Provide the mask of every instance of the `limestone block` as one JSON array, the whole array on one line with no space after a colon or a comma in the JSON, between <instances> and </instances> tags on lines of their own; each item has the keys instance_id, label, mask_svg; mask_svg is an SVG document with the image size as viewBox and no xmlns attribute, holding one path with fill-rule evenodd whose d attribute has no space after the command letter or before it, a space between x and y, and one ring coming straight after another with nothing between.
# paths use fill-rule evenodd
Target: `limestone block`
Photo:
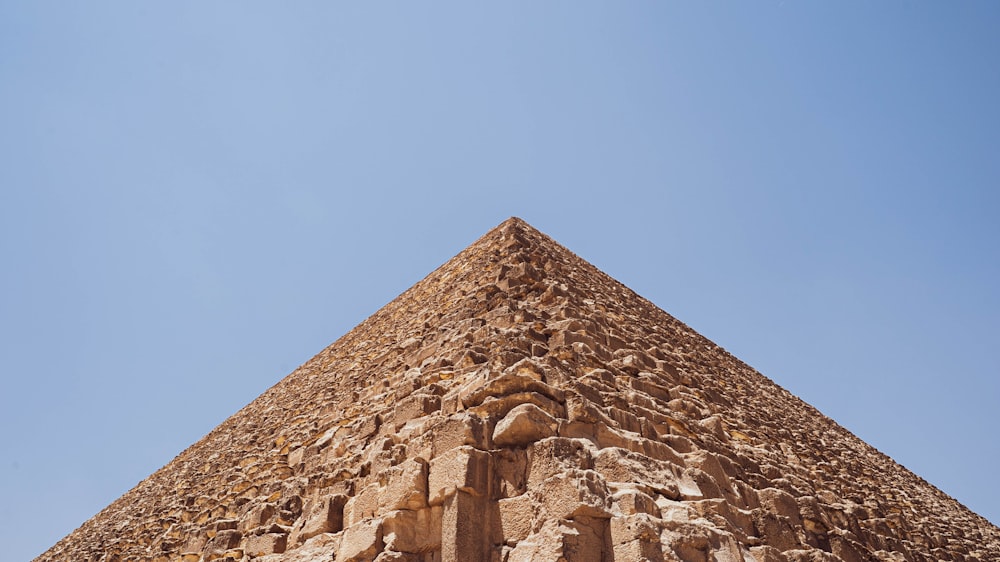
<instances>
[{"instance_id":1,"label":"limestone block","mask_svg":"<svg viewBox=\"0 0 1000 562\"><path fill-rule=\"evenodd\" d=\"M614 420L618 427L626 431L634 433L639 433L641 430L639 419L637 416L628 411L612 407L607 409L608 416Z\"/></svg>"},{"instance_id":2,"label":"limestone block","mask_svg":"<svg viewBox=\"0 0 1000 562\"><path fill-rule=\"evenodd\" d=\"M603 477L594 470L569 469L547 479L531 492L540 506L545 518L566 519L582 516L601 518L611 518L610 494Z\"/></svg>"},{"instance_id":3,"label":"limestone block","mask_svg":"<svg viewBox=\"0 0 1000 562\"><path fill-rule=\"evenodd\" d=\"M679 453L689 453L696 449L692 441L683 435L669 434L662 436L663 442L669 446L675 451Z\"/></svg>"},{"instance_id":4,"label":"limestone block","mask_svg":"<svg viewBox=\"0 0 1000 562\"><path fill-rule=\"evenodd\" d=\"M724 442L728 441L730 436L726 429L725 423L721 417L717 415L712 415L697 422L710 433L709 434Z\"/></svg>"},{"instance_id":5,"label":"limestone block","mask_svg":"<svg viewBox=\"0 0 1000 562\"><path fill-rule=\"evenodd\" d=\"M185 553L199 553L203 551L208 540L206 536L200 533L193 533L187 538L181 546L180 552Z\"/></svg>"},{"instance_id":6,"label":"limestone block","mask_svg":"<svg viewBox=\"0 0 1000 562\"><path fill-rule=\"evenodd\" d=\"M683 480L687 486L694 483L687 483L683 473L675 464L654 459L641 454L614 447L599 450L594 458L594 467L603 477L612 482L633 483L641 484L671 499L679 499L681 495L680 488Z\"/></svg>"},{"instance_id":7,"label":"limestone block","mask_svg":"<svg viewBox=\"0 0 1000 562\"><path fill-rule=\"evenodd\" d=\"M604 529L597 529L581 521L562 521L548 520L540 530L518 544L509 553L507 562L599 562L612 559L611 551L607 543ZM606 525L606 521L601 522Z\"/></svg>"},{"instance_id":8,"label":"limestone block","mask_svg":"<svg viewBox=\"0 0 1000 562\"><path fill-rule=\"evenodd\" d=\"M430 464L428 479L428 504L433 505L441 505L446 498L458 491L478 496L489 496L491 491L491 464L489 454L469 446L463 446L451 450L433 459Z\"/></svg>"},{"instance_id":9,"label":"limestone block","mask_svg":"<svg viewBox=\"0 0 1000 562\"><path fill-rule=\"evenodd\" d=\"M441 548L443 506L436 506L415 511L411 510L400 510L387 513L383 519L383 537L386 549L408 553L422 553L434 551Z\"/></svg>"},{"instance_id":10,"label":"limestone block","mask_svg":"<svg viewBox=\"0 0 1000 562\"><path fill-rule=\"evenodd\" d=\"M664 560L661 546L659 541L653 542L644 541L636 539L632 541L613 546L613 560L621 560L641 562L663 562Z\"/></svg>"},{"instance_id":11,"label":"limestone block","mask_svg":"<svg viewBox=\"0 0 1000 562\"><path fill-rule=\"evenodd\" d=\"M373 517L378 511L380 491L381 486L376 482L366 486L356 495L348 499L344 507L344 526L350 526L354 525L365 519Z\"/></svg>"},{"instance_id":12,"label":"limestone block","mask_svg":"<svg viewBox=\"0 0 1000 562\"><path fill-rule=\"evenodd\" d=\"M580 469L584 470L593 468L592 444L587 440L561 437L550 437L531 444L527 450L528 472L528 487L532 488L546 479L567 469Z\"/></svg>"},{"instance_id":13,"label":"limestone block","mask_svg":"<svg viewBox=\"0 0 1000 562\"><path fill-rule=\"evenodd\" d=\"M469 411L483 418L497 419L502 417L515 407L522 404L530 403L535 405L557 418L566 418L565 406L538 392L520 392L500 397L489 396L480 404L470 408Z\"/></svg>"},{"instance_id":14,"label":"limestone block","mask_svg":"<svg viewBox=\"0 0 1000 562\"><path fill-rule=\"evenodd\" d=\"M490 453L495 476L494 481L498 488L493 496L500 498L517 496L526 492L527 480L527 453L525 449L519 448L515 449L501 449Z\"/></svg>"},{"instance_id":15,"label":"limestone block","mask_svg":"<svg viewBox=\"0 0 1000 562\"><path fill-rule=\"evenodd\" d=\"M788 562L843 562L840 558L831 553L816 549L796 549L786 551L783 553ZM898 559L901 561L907 559L901 555Z\"/></svg>"},{"instance_id":16,"label":"limestone block","mask_svg":"<svg viewBox=\"0 0 1000 562\"><path fill-rule=\"evenodd\" d=\"M388 550L385 550L375 558L373 562L424 562L424 557L419 554L400 552Z\"/></svg>"},{"instance_id":17,"label":"limestone block","mask_svg":"<svg viewBox=\"0 0 1000 562\"><path fill-rule=\"evenodd\" d=\"M583 515L578 515L573 520L563 522L562 527L567 530L563 532L563 542L564 556L568 562L602 562L612 559L613 553L610 542L609 520L605 518L594 518Z\"/></svg>"},{"instance_id":18,"label":"limestone block","mask_svg":"<svg viewBox=\"0 0 1000 562\"><path fill-rule=\"evenodd\" d=\"M750 511L742 510L722 499L709 499L697 501L691 501L687 503L697 515L711 521L717 528L727 529L739 538L743 539L756 534L753 517Z\"/></svg>"},{"instance_id":19,"label":"limestone block","mask_svg":"<svg viewBox=\"0 0 1000 562\"><path fill-rule=\"evenodd\" d=\"M500 499L497 503L501 528L500 532L504 541L509 544L514 544L527 538L531 532L534 518L535 503L530 495L522 495L510 498Z\"/></svg>"},{"instance_id":20,"label":"limestone block","mask_svg":"<svg viewBox=\"0 0 1000 562\"><path fill-rule=\"evenodd\" d=\"M394 412L394 423L397 428L402 427L407 421L427 415L437 411L441 409L441 397L434 395L421 393L408 396L396 404Z\"/></svg>"},{"instance_id":21,"label":"limestone block","mask_svg":"<svg viewBox=\"0 0 1000 562\"><path fill-rule=\"evenodd\" d=\"M296 545L321 533L331 533L341 531L344 525L345 506L349 499L342 494L329 497L321 498L310 502L293 528L290 538L290 543Z\"/></svg>"},{"instance_id":22,"label":"limestone block","mask_svg":"<svg viewBox=\"0 0 1000 562\"><path fill-rule=\"evenodd\" d=\"M717 483L713 478L699 468L693 466L689 466L683 470L683 479L694 483L694 487L690 489L681 490L681 494L683 499L692 501L710 498L722 498L735 499L735 495L730 491L728 495Z\"/></svg>"},{"instance_id":23,"label":"limestone block","mask_svg":"<svg viewBox=\"0 0 1000 562\"><path fill-rule=\"evenodd\" d=\"M276 553L283 553L286 548L288 536L286 534L272 533L252 536L247 539L243 551L251 557L256 557Z\"/></svg>"},{"instance_id":24,"label":"limestone block","mask_svg":"<svg viewBox=\"0 0 1000 562\"><path fill-rule=\"evenodd\" d=\"M754 546L749 549L751 554L757 562L788 562L787 559L781 551L774 547L769 545L762 545L758 546Z\"/></svg>"},{"instance_id":25,"label":"limestone block","mask_svg":"<svg viewBox=\"0 0 1000 562\"><path fill-rule=\"evenodd\" d=\"M207 543L203 551L207 555L224 553L229 550L235 548L239 545L242 535L240 532L234 529L229 529L218 531L215 536Z\"/></svg>"},{"instance_id":26,"label":"limestone block","mask_svg":"<svg viewBox=\"0 0 1000 562\"><path fill-rule=\"evenodd\" d=\"M665 403L671 399L669 393L669 388L663 386L654 382L650 379L654 376L647 373L640 373L639 377L630 379L630 383L633 389L646 394Z\"/></svg>"},{"instance_id":27,"label":"limestone block","mask_svg":"<svg viewBox=\"0 0 1000 562\"><path fill-rule=\"evenodd\" d=\"M611 544L618 545L637 540L659 544L661 521L645 513L626 516L617 516L610 519L609 526Z\"/></svg>"},{"instance_id":28,"label":"limestone block","mask_svg":"<svg viewBox=\"0 0 1000 562\"><path fill-rule=\"evenodd\" d=\"M488 498L471 494L460 489L446 497L443 504L441 546L441 562L490 562L491 545L489 523L489 502Z\"/></svg>"},{"instance_id":29,"label":"limestone block","mask_svg":"<svg viewBox=\"0 0 1000 562\"><path fill-rule=\"evenodd\" d=\"M802 524L799 508L795 497L783 490L775 488L769 488L758 491L758 498L763 509L770 513L788 518L792 526L801 526Z\"/></svg>"},{"instance_id":30,"label":"limestone block","mask_svg":"<svg viewBox=\"0 0 1000 562\"><path fill-rule=\"evenodd\" d=\"M642 513L657 517L660 515L660 510L653 498L647 494L635 488L626 488L614 492L611 498L612 504L612 512L616 515L620 515L627 516Z\"/></svg>"},{"instance_id":31,"label":"limestone block","mask_svg":"<svg viewBox=\"0 0 1000 562\"><path fill-rule=\"evenodd\" d=\"M306 450L306 447L300 446L290 451L288 455L287 462L289 466L294 468L301 464L303 461Z\"/></svg>"},{"instance_id":32,"label":"limestone block","mask_svg":"<svg viewBox=\"0 0 1000 562\"><path fill-rule=\"evenodd\" d=\"M704 450L699 450L685 455L686 461L709 475L715 482L722 491L732 493L732 486L729 479L718 458L714 453Z\"/></svg>"},{"instance_id":33,"label":"limestone block","mask_svg":"<svg viewBox=\"0 0 1000 562\"><path fill-rule=\"evenodd\" d=\"M754 515L754 524L757 534L765 543L783 551L799 548L800 544L795 530L789 522L789 518L759 510L755 510Z\"/></svg>"},{"instance_id":34,"label":"limestone block","mask_svg":"<svg viewBox=\"0 0 1000 562\"><path fill-rule=\"evenodd\" d=\"M859 543L843 535L835 534L830 537L831 552L837 556L845 562L864 562L870 559L866 552L867 549Z\"/></svg>"},{"instance_id":35,"label":"limestone block","mask_svg":"<svg viewBox=\"0 0 1000 562\"><path fill-rule=\"evenodd\" d=\"M487 435L482 419L467 412L460 412L450 416L432 429L433 433L431 437L432 454L436 455L459 446L468 445L480 449L487 449Z\"/></svg>"},{"instance_id":36,"label":"limestone block","mask_svg":"<svg viewBox=\"0 0 1000 562\"><path fill-rule=\"evenodd\" d=\"M238 530L245 533L250 530L267 524L276 513L277 506L272 503L263 503L255 505L247 511L240 520Z\"/></svg>"},{"instance_id":37,"label":"limestone block","mask_svg":"<svg viewBox=\"0 0 1000 562\"><path fill-rule=\"evenodd\" d=\"M344 529L336 558L337 562L371 562L381 551L383 547L383 528L381 519L367 519Z\"/></svg>"},{"instance_id":38,"label":"limestone block","mask_svg":"<svg viewBox=\"0 0 1000 562\"><path fill-rule=\"evenodd\" d=\"M505 370L505 374L512 373L516 375L523 376L534 379L538 381L544 381L546 368L538 361L531 358L525 358L515 363ZM531 329L528 332L531 337L544 341L545 336Z\"/></svg>"},{"instance_id":39,"label":"limestone block","mask_svg":"<svg viewBox=\"0 0 1000 562\"><path fill-rule=\"evenodd\" d=\"M536 393L544 396L553 401L560 403L565 401L565 395L563 391L538 380L535 376L515 373L507 373L490 381L484 386L463 398L463 404L468 408L480 405L489 397L502 397L510 395L529 393Z\"/></svg>"},{"instance_id":40,"label":"limestone block","mask_svg":"<svg viewBox=\"0 0 1000 562\"><path fill-rule=\"evenodd\" d=\"M688 524L666 529L661 534L661 543L677 557L685 561L704 560L709 561L741 562L745 560L743 548L733 535L707 526Z\"/></svg>"},{"instance_id":41,"label":"limestone block","mask_svg":"<svg viewBox=\"0 0 1000 562\"><path fill-rule=\"evenodd\" d=\"M596 403L583 395L575 392L567 393L566 405L567 417L570 421L592 424L599 422L607 423L611 421L604 413L599 406L603 401ZM580 387L585 386L581 384Z\"/></svg>"},{"instance_id":42,"label":"limestone block","mask_svg":"<svg viewBox=\"0 0 1000 562\"><path fill-rule=\"evenodd\" d=\"M517 447L555 435L558 424L554 418L533 404L523 404L514 408L502 419L497 423L492 436L494 445L498 447Z\"/></svg>"},{"instance_id":43,"label":"limestone block","mask_svg":"<svg viewBox=\"0 0 1000 562\"><path fill-rule=\"evenodd\" d=\"M427 506L428 462L421 458L407 460L399 465L392 467L385 472L386 485L379 492L379 508L380 512L390 511L399 509L418 510Z\"/></svg>"}]
</instances>

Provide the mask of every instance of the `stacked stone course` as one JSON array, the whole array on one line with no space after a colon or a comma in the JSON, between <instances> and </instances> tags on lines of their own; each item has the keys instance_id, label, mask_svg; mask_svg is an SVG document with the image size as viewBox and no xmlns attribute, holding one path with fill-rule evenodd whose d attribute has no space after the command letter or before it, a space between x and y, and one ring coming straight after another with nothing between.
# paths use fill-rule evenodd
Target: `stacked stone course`
<instances>
[{"instance_id":1,"label":"stacked stone course","mask_svg":"<svg viewBox=\"0 0 1000 562\"><path fill-rule=\"evenodd\" d=\"M510 218L259 397L164 467L40 556L37 560L194 562L391 561L429 562L628 561L742 562L1000 560L1000 531L709 341L520 220Z\"/></svg>"}]
</instances>

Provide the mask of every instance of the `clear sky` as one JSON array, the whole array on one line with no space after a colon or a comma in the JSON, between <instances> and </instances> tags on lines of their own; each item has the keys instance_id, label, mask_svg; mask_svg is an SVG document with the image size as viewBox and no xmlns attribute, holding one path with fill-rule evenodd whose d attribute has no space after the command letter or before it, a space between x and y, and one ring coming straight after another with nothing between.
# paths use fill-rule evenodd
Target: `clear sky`
<instances>
[{"instance_id":1,"label":"clear sky","mask_svg":"<svg viewBox=\"0 0 1000 562\"><path fill-rule=\"evenodd\" d=\"M1000 389L1000 2L928 2L508 2L482 9L465 3L213 2L0 2L0 543L11 560L26 560L40 553L338 337L509 215L518 215L739 357L975 511L1000 524L998 411Z\"/></svg>"}]
</instances>

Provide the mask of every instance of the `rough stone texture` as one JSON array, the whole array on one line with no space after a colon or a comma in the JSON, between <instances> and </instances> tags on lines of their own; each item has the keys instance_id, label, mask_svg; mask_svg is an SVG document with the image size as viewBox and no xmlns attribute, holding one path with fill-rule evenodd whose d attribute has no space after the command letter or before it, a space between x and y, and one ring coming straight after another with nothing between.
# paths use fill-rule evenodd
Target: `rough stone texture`
<instances>
[{"instance_id":1,"label":"rough stone texture","mask_svg":"<svg viewBox=\"0 0 1000 562\"><path fill-rule=\"evenodd\" d=\"M720 348L518 219L509 219L309 361L38 558L39 562L152 560L158 562L362 560L426 562L462 561L729 561L734 562L1000 560L1000 530L860 440Z\"/></svg>"}]
</instances>

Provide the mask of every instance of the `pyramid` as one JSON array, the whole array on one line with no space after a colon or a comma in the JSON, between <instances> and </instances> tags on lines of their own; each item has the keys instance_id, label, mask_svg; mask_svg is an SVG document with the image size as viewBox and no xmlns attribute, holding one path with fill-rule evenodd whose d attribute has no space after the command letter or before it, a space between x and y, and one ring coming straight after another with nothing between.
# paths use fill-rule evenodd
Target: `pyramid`
<instances>
[{"instance_id":1,"label":"pyramid","mask_svg":"<svg viewBox=\"0 0 1000 562\"><path fill-rule=\"evenodd\" d=\"M508 219L339 339L36 559L40 561L277 562L306 561L514 562L533 561L722 561L731 562L1000 560L1000 530L674 318L517 218Z\"/></svg>"}]
</instances>

